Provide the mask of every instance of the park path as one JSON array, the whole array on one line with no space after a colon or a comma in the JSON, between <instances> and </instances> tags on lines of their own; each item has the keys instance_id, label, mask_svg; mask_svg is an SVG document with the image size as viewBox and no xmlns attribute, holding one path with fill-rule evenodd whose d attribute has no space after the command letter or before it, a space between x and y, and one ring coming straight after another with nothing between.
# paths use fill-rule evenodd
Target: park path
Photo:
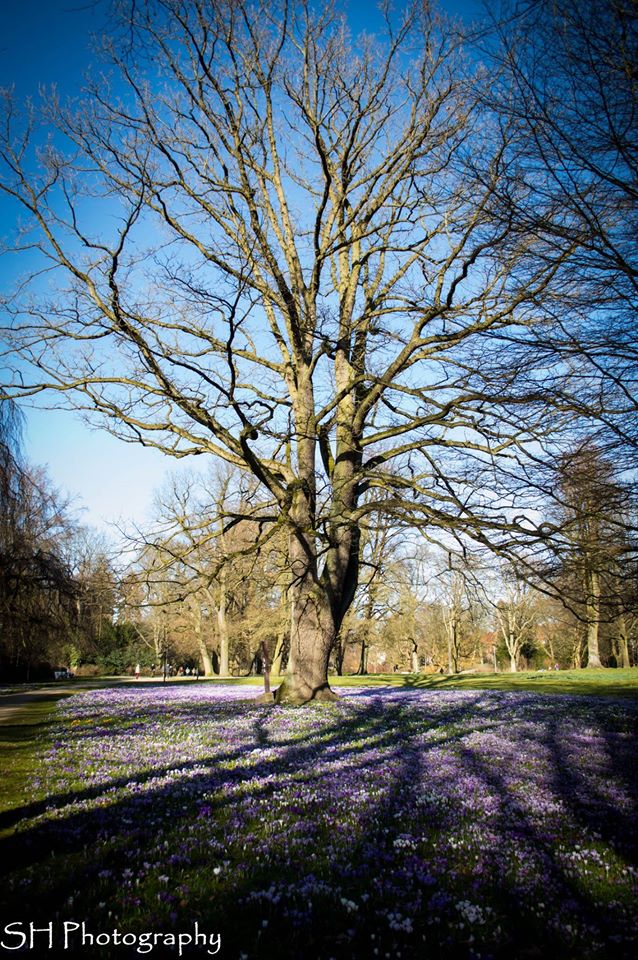
<instances>
[{"instance_id":1,"label":"park path","mask_svg":"<svg viewBox=\"0 0 638 960\"><path fill-rule=\"evenodd\" d=\"M40 688L21 691L9 691L5 688L0 690L0 726L10 724L29 704L52 702L84 691L112 686L128 685L132 683L132 677L124 678L110 678L106 680L77 679L70 683L50 683ZM160 679L143 677L134 684L152 683L157 684ZM167 682L171 684L189 681L191 678L172 678Z\"/></svg>"},{"instance_id":2,"label":"park path","mask_svg":"<svg viewBox=\"0 0 638 960\"><path fill-rule=\"evenodd\" d=\"M44 688L33 690L0 694L0 726L8 725L23 712L25 707L35 703L41 703L52 702L77 693L87 688L83 686L73 686L66 684L50 685Z\"/></svg>"}]
</instances>

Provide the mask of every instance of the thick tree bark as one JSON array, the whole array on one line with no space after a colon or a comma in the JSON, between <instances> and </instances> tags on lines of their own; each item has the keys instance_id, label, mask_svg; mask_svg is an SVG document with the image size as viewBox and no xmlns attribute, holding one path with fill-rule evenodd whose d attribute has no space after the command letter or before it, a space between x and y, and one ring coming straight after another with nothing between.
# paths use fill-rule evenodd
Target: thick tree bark
<instances>
[{"instance_id":1,"label":"thick tree bark","mask_svg":"<svg viewBox=\"0 0 638 960\"><path fill-rule=\"evenodd\" d=\"M310 377L300 377L297 382L295 410L298 427L297 455L299 478L293 491L290 512L289 556L291 580L289 595L291 602L290 647L286 677L276 692L275 699L278 703L303 703L308 701L336 699L328 684L328 668L329 658L337 633L328 581L318 575L315 521L315 440L313 434L314 404Z\"/></svg>"},{"instance_id":2,"label":"thick tree bark","mask_svg":"<svg viewBox=\"0 0 638 960\"><path fill-rule=\"evenodd\" d=\"M291 629L289 662L286 677L276 693L275 698L278 703L301 703L314 700L332 700L337 698L328 684L328 663L336 632L329 598L326 590L319 583L309 584L305 577L303 581L292 585Z\"/></svg>"},{"instance_id":3,"label":"thick tree bark","mask_svg":"<svg viewBox=\"0 0 638 960\"><path fill-rule=\"evenodd\" d=\"M335 371L337 386L343 393L337 407L336 453L333 463L327 450L324 465L331 478L332 493L326 543L323 551L323 569L319 572L317 549L319 539L316 527L316 456L319 439L316 432L314 398L311 370L303 363L298 363L296 381L292 390L296 425L298 478L293 489L289 515L290 525L289 555L291 575L291 617L289 662L286 678L275 694L277 702L301 703L313 700L331 700L336 698L328 683L329 658L345 615L352 601L358 578L360 531L350 517L356 504L356 470L362 458L354 428L354 396L349 387L354 373L342 346L336 350ZM348 272L343 264L342 277Z\"/></svg>"}]
</instances>

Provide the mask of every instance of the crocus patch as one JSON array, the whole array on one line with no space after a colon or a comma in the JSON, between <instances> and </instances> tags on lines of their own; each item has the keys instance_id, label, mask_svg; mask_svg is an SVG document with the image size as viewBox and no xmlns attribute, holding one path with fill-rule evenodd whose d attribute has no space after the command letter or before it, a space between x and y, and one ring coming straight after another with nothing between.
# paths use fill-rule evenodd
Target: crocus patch
<instances>
[{"instance_id":1,"label":"crocus patch","mask_svg":"<svg viewBox=\"0 0 638 960\"><path fill-rule=\"evenodd\" d=\"M27 920L88 920L99 929L176 932L194 925L221 933L220 956L253 958L504 957L618 958L638 954L635 728L638 708L629 701L517 693L364 689L343 693L338 702L297 708L270 707L251 702L260 691L254 687L207 685L150 686L79 693L60 704L55 735L42 746L41 774L25 803L15 836L4 842L4 860L12 864L5 888L6 915ZM126 947L112 947L113 956L128 956Z\"/></svg>"}]
</instances>

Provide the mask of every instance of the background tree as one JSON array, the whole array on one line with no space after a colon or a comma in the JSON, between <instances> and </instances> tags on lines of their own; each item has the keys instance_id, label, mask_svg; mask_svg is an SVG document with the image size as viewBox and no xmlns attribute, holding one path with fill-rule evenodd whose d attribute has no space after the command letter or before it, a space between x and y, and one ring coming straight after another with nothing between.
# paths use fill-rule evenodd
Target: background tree
<instances>
[{"instance_id":1,"label":"background tree","mask_svg":"<svg viewBox=\"0 0 638 960\"><path fill-rule=\"evenodd\" d=\"M547 353L562 355L571 377L560 383L557 400L595 421L604 434L615 436L618 445L635 451L638 374L635 327L638 310L638 142L636 118L638 102L635 67L638 57L638 15L635 3L624 0L528 0L507 11L499 25L500 43L490 48L495 80L489 98L510 124L518 149L517 172L519 188L500 193L504 219L514 218L531 232L550 238L557 259L570 247L577 252L562 263L556 299L546 301L548 324L544 336Z\"/></svg>"},{"instance_id":2,"label":"background tree","mask_svg":"<svg viewBox=\"0 0 638 960\"><path fill-rule=\"evenodd\" d=\"M363 675L367 673L371 648L382 642L385 648L388 644L388 635L385 625L391 616L398 613L398 599L408 574L408 567L402 564L401 545L403 534L400 528L381 517L375 522L367 522L361 530L358 588L350 610L344 618L335 646L335 666L338 673L343 672L344 666L350 671Z\"/></svg>"},{"instance_id":3,"label":"background tree","mask_svg":"<svg viewBox=\"0 0 638 960\"><path fill-rule=\"evenodd\" d=\"M519 668L519 661L526 645L531 649L535 645L536 639L537 614L535 598L531 590L519 581L508 583L505 595L496 603L495 612L500 631L510 662L510 672L516 672Z\"/></svg>"},{"instance_id":4,"label":"background tree","mask_svg":"<svg viewBox=\"0 0 638 960\"><path fill-rule=\"evenodd\" d=\"M480 598L476 583L478 573L473 559L467 554L458 554L448 550L437 552L434 569L438 612L444 627L445 645L445 661L448 674L452 675L460 672L462 661L470 659L479 653Z\"/></svg>"},{"instance_id":5,"label":"background tree","mask_svg":"<svg viewBox=\"0 0 638 960\"><path fill-rule=\"evenodd\" d=\"M233 671L247 671L265 644L276 670L281 669L285 630L288 616L285 544L273 522L251 521L251 515L259 516L263 506L255 497L255 484L237 471L227 469L199 475L191 472L173 476L156 495L154 515L147 531L128 534L132 547L139 555L131 575L140 576L147 585L147 623L156 622L158 631L167 619L152 614L152 608L164 605L180 638L180 647L185 654L189 649L201 659L206 677L215 673L225 677ZM262 550L255 550L255 544L265 529ZM180 604L183 608L177 621L176 610Z\"/></svg>"},{"instance_id":6,"label":"background tree","mask_svg":"<svg viewBox=\"0 0 638 960\"><path fill-rule=\"evenodd\" d=\"M0 665L6 677L28 679L38 675L48 676L53 665L68 665L70 649L77 627L77 610L78 584L74 578L72 550L76 528L67 503L52 486L44 471L33 468L22 460L19 449L20 417L10 400L0 397Z\"/></svg>"},{"instance_id":7,"label":"background tree","mask_svg":"<svg viewBox=\"0 0 638 960\"><path fill-rule=\"evenodd\" d=\"M118 599L118 580L110 555L110 546L103 537L92 531L81 528L76 532L72 546L73 570L75 585L76 620L74 635L75 658L78 665L83 661L98 662L101 656L108 654L117 643L115 628L115 616Z\"/></svg>"},{"instance_id":8,"label":"background tree","mask_svg":"<svg viewBox=\"0 0 638 960\"><path fill-rule=\"evenodd\" d=\"M614 471L609 461L595 445L582 444L562 456L559 467L560 514L565 547L562 560L563 590L568 603L571 594L577 605L576 612L586 625L587 667L601 667L599 641L601 624L614 621L626 609L628 588L635 573L628 523L629 491L614 478Z\"/></svg>"}]
</instances>

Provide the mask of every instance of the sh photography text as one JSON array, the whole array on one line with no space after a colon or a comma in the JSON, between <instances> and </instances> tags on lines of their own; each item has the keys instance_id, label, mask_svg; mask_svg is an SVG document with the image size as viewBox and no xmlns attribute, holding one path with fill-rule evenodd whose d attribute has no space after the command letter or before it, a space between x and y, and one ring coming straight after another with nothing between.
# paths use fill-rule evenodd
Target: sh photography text
<instances>
[{"instance_id":1,"label":"sh photography text","mask_svg":"<svg viewBox=\"0 0 638 960\"><path fill-rule=\"evenodd\" d=\"M136 933L116 930L96 932L87 930L86 921L78 922L70 920L57 925L51 922L43 926L38 926L34 923L12 922L4 926L0 946L3 950L47 949L51 950L61 947L66 950L72 947L95 947L118 946L135 947L138 954L150 953L157 946L176 949L178 956L182 956L185 948L192 947L205 948L207 955L217 955L221 948L221 935L217 933L206 933L200 930L197 921L190 932L175 933L148 932Z\"/></svg>"}]
</instances>

